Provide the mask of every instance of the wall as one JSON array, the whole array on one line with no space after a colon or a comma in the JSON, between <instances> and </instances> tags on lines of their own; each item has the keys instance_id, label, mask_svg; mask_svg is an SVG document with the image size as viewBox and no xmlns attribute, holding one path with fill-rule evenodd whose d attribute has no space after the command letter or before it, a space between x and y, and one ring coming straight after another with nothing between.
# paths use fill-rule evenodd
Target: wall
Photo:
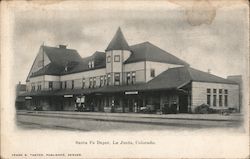
<instances>
[{"instance_id":1,"label":"wall","mask_svg":"<svg viewBox=\"0 0 250 159\"><path fill-rule=\"evenodd\" d=\"M142 62L138 62L126 64L124 65L123 82L126 83L126 74L127 72L131 72L135 71L136 75L136 83L142 83L146 81L145 78L145 63L143 60Z\"/></svg>"},{"instance_id":2,"label":"wall","mask_svg":"<svg viewBox=\"0 0 250 159\"><path fill-rule=\"evenodd\" d=\"M153 79L154 78L150 76L150 71L151 69L155 69L155 77L159 75L161 73L165 71L170 68L179 67L184 66L182 65L171 64L158 62L146 61L146 82L147 82Z\"/></svg>"},{"instance_id":3,"label":"wall","mask_svg":"<svg viewBox=\"0 0 250 159\"><path fill-rule=\"evenodd\" d=\"M32 84L33 86L34 84L36 91L39 84L40 86L41 84L41 89L44 90L49 90L49 82L52 81L53 83L53 90L59 89L60 88L60 84L59 79L60 81L60 76L44 75L43 76L39 76L30 78L30 82L27 82L27 91L31 91Z\"/></svg>"},{"instance_id":4,"label":"wall","mask_svg":"<svg viewBox=\"0 0 250 159\"><path fill-rule=\"evenodd\" d=\"M101 69L90 70L88 71L76 73L65 75L63 75L60 77L60 81L65 81L78 79L82 79L84 76L85 80L86 78L99 76L106 75L106 70L105 68L101 68Z\"/></svg>"},{"instance_id":5,"label":"wall","mask_svg":"<svg viewBox=\"0 0 250 159\"><path fill-rule=\"evenodd\" d=\"M214 83L196 82L192 82L192 111L194 111L195 107L196 107L202 104L207 103L207 89L210 88L211 90L211 96L213 96L213 89L217 89L217 94L216 107L212 106L211 107L216 109L225 108L234 108L238 109L239 107L239 87L236 83L235 85L231 84L224 84ZM228 91L228 107L225 107L224 104L224 94L222 94L223 96L223 105L221 108L219 105L219 89L227 89ZM211 105L213 101L211 98Z\"/></svg>"},{"instance_id":6,"label":"wall","mask_svg":"<svg viewBox=\"0 0 250 159\"><path fill-rule=\"evenodd\" d=\"M37 90L37 87L40 83L43 91L44 87L44 76L36 76L38 77L34 77L30 78L30 81L25 84L27 85L26 89L29 93L30 92L32 88L32 85L34 85L36 90Z\"/></svg>"}]
</instances>

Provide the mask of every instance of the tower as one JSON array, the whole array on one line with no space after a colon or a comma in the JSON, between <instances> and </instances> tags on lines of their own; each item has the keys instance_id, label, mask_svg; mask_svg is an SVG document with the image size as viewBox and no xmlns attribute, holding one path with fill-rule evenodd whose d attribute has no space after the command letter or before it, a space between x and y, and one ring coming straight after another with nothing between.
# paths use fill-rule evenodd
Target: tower
<instances>
[{"instance_id":1,"label":"tower","mask_svg":"<svg viewBox=\"0 0 250 159\"><path fill-rule=\"evenodd\" d=\"M106 53L106 70L107 84L110 85L120 85L123 83L124 75L124 71L123 73L124 67L123 63L128 59L131 54L130 48L122 32L120 27L119 27L116 33L105 51Z\"/></svg>"}]
</instances>

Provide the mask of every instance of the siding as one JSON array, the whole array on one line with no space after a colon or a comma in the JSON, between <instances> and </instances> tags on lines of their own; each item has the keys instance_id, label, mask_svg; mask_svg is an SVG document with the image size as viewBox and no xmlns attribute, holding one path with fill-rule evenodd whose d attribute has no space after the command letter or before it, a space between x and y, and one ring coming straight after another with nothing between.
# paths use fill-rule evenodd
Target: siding
<instances>
[{"instance_id":1,"label":"siding","mask_svg":"<svg viewBox=\"0 0 250 159\"><path fill-rule=\"evenodd\" d=\"M150 76L150 70L153 69L155 70L155 77L159 75L161 73L165 71L170 68L179 67L183 66L182 65L178 65L165 63L158 62L146 61L146 82L147 82L153 79L154 78Z\"/></svg>"}]
</instances>

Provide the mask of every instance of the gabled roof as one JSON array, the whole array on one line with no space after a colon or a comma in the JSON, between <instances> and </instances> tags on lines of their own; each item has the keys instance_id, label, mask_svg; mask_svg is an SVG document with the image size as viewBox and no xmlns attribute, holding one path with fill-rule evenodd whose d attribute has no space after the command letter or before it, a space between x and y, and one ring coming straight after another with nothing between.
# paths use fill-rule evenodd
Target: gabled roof
<instances>
[{"instance_id":1,"label":"gabled roof","mask_svg":"<svg viewBox=\"0 0 250 159\"><path fill-rule=\"evenodd\" d=\"M130 57L124 62L126 63L130 63L142 61L148 61L161 62L173 64L182 65L189 65L189 64L173 55L163 50L149 42L146 42L142 43L130 46L132 53Z\"/></svg>"},{"instance_id":2,"label":"gabled roof","mask_svg":"<svg viewBox=\"0 0 250 159\"><path fill-rule=\"evenodd\" d=\"M115 50L130 50L130 48L120 28L121 27L119 27L115 35L111 41L106 49L106 51Z\"/></svg>"},{"instance_id":3,"label":"gabled roof","mask_svg":"<svg viewBox=\"0 0 250 159\"><path fill-rule=\"evenodd\" d=\"M188 71L190 75L190 77L192 81L203 82L220 83L234 84L238 84L235 82L221 77L205 72L189 67L185 69L189 70Z\"/></svg>"},{"instance_id":4,"label":"gabled roof","mask_svg":"<svg viewBox=\"0 0 250 159\"><path fill-rule=\"evenodd\" d=\"M63 74L68 74L80 72L90 70L101 68L105 68L106 66L106 54L103 52L96 51L94 54L88 57L84 58L81 59L81 63L80 61L73 69L66 72L63 72ZM89 64L88 66L89 61L94 61L94 68L89 68Z\"/></svg>"},{"instance_id":5,"label":"gabled roof","mask_svg":"<svg viewBox=\"0 0 250 159\"><path fill-rule=\"evenodd\" d=\"M66 66L68 66L72 67L76 65L81 62L81 57L76 50L64 48L65 47L51 47L42 45L41 48L41 49L48 57L50 61L50 63L39 70L31 74L30 77L33 77L43 75L61 75L63 72Z\"/></svg>"},{"instance_id":6,"label":"gabled roof","mask_svg":"<svg viewBox=\"0 0 250 159\"><path fill-rule=\"evenodd\" d=\"M150 89L163 89L178 88L190 82L194 81L199 82L203 82L214 83L237 84L234 82L208 73L189 67L177 67L175 68L171 68L165 71L147 83L147 88Z\"/></svg>"},{"instance_id":7,"label":"gabled roof","mask_svg":"<svg viewBox=\"0 0 250 159\"><path fill-rule=\"evenodd\" d=\"M68 64L68 62L72 62L72 61L76 62L80 62L81 61L81 57L76 50L63 48L45 46L41 46L44 52L48 57L50 59L51 63L57 64L59 66L64 66Z\"/></svg>"}]
</instances>

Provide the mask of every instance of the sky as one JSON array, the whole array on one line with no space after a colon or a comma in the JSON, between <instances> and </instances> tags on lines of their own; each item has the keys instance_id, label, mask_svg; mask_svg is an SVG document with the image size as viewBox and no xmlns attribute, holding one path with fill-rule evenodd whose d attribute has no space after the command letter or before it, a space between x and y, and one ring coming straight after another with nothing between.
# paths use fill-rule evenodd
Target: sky
<instances>
[{"instance_id":1,"label":"sky","mask_svg":"<svg viewBox=\"0 0 250 159\"><path fill-rule=\"evenodd\" d=\"M211 70L211 73L223 77L230 75L244 74L246 69L248 56L248 10L246 4L228 5L220 5L203 0L201 2L191 5L163 1L159 3L135 3L131 6L131 2L118 3L94 2L82 3L78 1L74 3L68 2L35 5L23 7L16 7L14 14L13 32L14 34L12 44L14 51L15 64L19 67L15 71L15 80L24 83L33 62L38 52L39 48L43 43L49 46L57 46L64 43L68 48L77 50L79 54L83 57L89 56L96 51L104 51L114 35L119 26L120 27L129 45L132 45L143 42L148 41L170 53L189 63L191 67L204 71Z\"/></svg>"}]
</instances>

